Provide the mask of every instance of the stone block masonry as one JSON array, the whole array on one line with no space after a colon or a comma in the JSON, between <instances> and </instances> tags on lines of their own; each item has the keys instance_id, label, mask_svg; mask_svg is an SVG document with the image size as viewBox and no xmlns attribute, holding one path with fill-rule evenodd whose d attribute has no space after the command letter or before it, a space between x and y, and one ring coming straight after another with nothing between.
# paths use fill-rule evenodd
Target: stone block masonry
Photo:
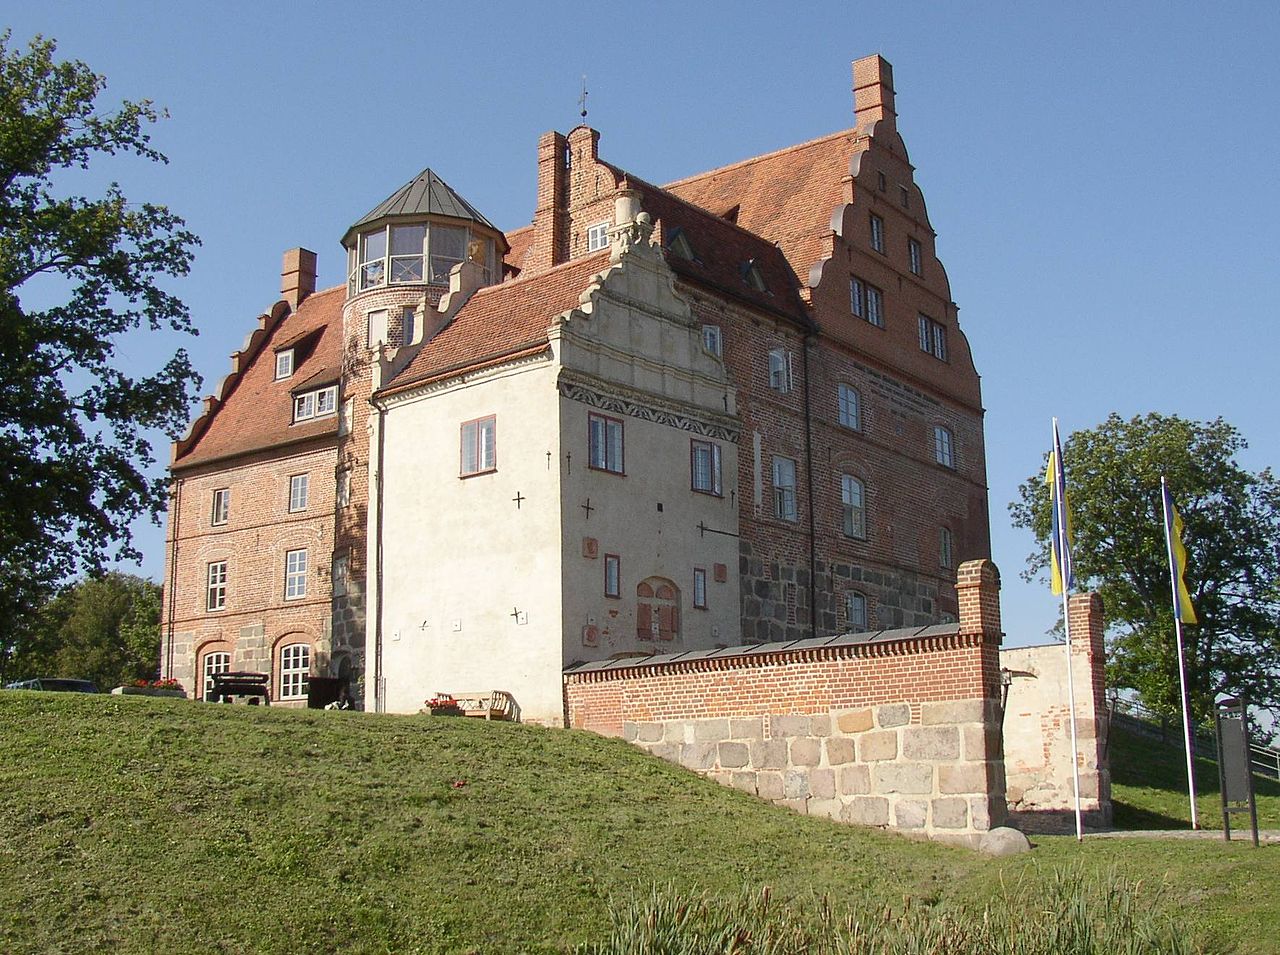
<instances>
[{"instance_id":1,"label":"stone block masonry","mask_svg":"<svg viewBox=\"0 0 1280 955\"><path fill-rule=\"evenodd\" d=\"M958 574L960 623L592 664L568 670L564 676L567 724L622 737L651 752L722 783L803 812L855 824L885 827L945 841L974 844L983 832L1004 822L1005 802L1000 723L998 572L988 560L962 564Z\"/></svg>"}]
</instances>

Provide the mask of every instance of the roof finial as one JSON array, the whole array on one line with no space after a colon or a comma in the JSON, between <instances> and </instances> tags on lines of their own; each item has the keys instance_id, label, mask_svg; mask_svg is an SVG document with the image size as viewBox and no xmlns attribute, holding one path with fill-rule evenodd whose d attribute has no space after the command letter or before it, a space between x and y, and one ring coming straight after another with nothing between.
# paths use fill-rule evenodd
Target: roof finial
<instances>
[{"instance_id":1,"label":"roof finial","mask_svg":"<svg viewBox=\"0 0 1280 955\"><path fill-rule=\"evenodd\" d=\"M580 114L584 124L588 113L587 106L588 89L586 83L586 75L582 75L582 89L578 101L580 108Z\"/></svg>"}]
</instances>

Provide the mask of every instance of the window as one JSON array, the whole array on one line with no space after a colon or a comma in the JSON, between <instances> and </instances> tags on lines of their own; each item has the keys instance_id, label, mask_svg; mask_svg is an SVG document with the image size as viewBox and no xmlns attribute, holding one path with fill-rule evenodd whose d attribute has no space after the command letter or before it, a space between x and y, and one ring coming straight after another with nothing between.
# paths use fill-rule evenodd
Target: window
<instances>
[{"instance_id":1,"label":"window","mask_svg":"<svg viewBox=\"0 0 1280 955\"><path fill-rule=\"evenodd\" d=\"M227 524L229 516L230 491L226 488L214 490L213 495L211 517L211 524L215 526Z\"/></svg>"},{"instance_id":2,"label":"window","mask_svg":"<svg viewBox=\"0 0 1280 955\"><path fill-rule=\"evenodd\" d=\"M887 183L885 174L882 172L877 172L878 182L878 190L881 192L885 192L887 188Z\"/></svg>"},{"instance_id":3,"label":"window","mask_svg":"<svg viewBox=\"0 0 1280 955\"><path fill-rule=\"evenodd\" d=\"M398 340L401 347L414 344L416 312L414 308L410 307L403 307L401 311L401 328Z\"/></svg>"},{"instance_id":4,"label":"window","mask_svg":"<svg viewBox=\"0 0 1280 955\"><path fill-rule=\"evenodd\" d=\"M620 596L620 559L618 555L606 554L604 558L604 596L616 598Z\"/></svg>"},{"instance_id":5,"label":"window","mask_svg":"<svg viewBox=\"0 0 1280 955\"><path fill-rule=\"evenodd\" d=\"M359 244L360 250L360 289L366 289L382 286L386 280L386 230L380 230L361 235Z\"/></svg>"},{"instance_id":6,"label":"window","mask_svg":"<svg viewBox=\"0 0 1280 955\"><path fill-rule=\"evenodd\" d=\"M347 555L334 556L332 567L332 593L335 598L347 595L348 577L348 559Z\"/></svg>"},{"instance_id":7,"label":"window","mask_svg":"<svg viewBox=\"0 0 1280 955\"><path fill-rule=\"evenodd\" d=\"M294 399L294 423L335 414L337 404L337 386L333 385L319 390L296 395Z\"/></svg>"},{"instance_id":8,"label":"window","mask_svg":"<svg viewBox=\"0 0 1280 955\"><path fill-rule=\"evenodd\" d=\"M860 405L860 396L858 391L851 386L843 383L838 385L838 423L842 426L854 430L861 430Z\"/></svg>"},{"instance_id":9,"label":"window","mask_svg":"<svg viewBox=\"0 0 1280 955\"><path fill-rule=\"evenodd\" d=\"M689 261L696 261L696 255L688 238L681 227L675 227L667 244L668 253Z\"/></svg>"},{"instance_id":10,"label":"window","mask_svg":"<svg viewBox=\"0 0 1280 955\"><path fill-rule=\"evenodd\" d=\"M453 267L464 261L467 245L467 229L459 227L432 225L430 239L430 265L431 269L430 280L432 284L449 284L449 274Z\"/></svg>"},{"instance_id":11,"label":"window","mask_svg":"<svg viewBox=\"0 0 1280 955\"><path fill-rule=\"evenodd\" d=\"M773 457L772 462L774 497L774 512L776 517L788 521L797 521L796 481L796 461L783 457Z\"/></svg>"},{"instance_id":12,"label":"window","mask_svg":"<svg viewBox=\"0 0 1280 955\"><path fill-rule=\"evenodd\" d=\"M305 511L308 507L309 487L309 474L291 475L289 486L289 512L295 512Z\"/></svg>"},{"instance_id":13,"label":"window","mask_svg":"<svg viewBox=\"0 0 1280 955\"><path fill-rule=\"evenodd\" d=\"M884 220L876 214L870 214L870 243L872 248L876 251L884 253L885 247Z\"/></svg>"},{"instance_id":14,"label":"window","mask_svg":"<svg viewBox=\"0 0 1280 955\"><path fill-rule=\"evenodd\" d=\"M900 184L900 204L905 209L909 208L910 204L910 193L908 187Z\"/></svg>"},{"instance_id":15,"label":"window","mask_svg":"<svg viewBox=\"0 0 1280 955\"><path fill-rule=\"evenodd\" d=\"M878 327L884 327L883 308L883 292L878 288L857 277L851 277L851 310L854 315Z\"/></svg>"},{"instance_id":16,"label":"window","mask_svg":"<svg viewBox=\"0 0 1280 955\"><path fill-rule=\"evenodd\" d=\"M211 562L207 566L207 594L206 607L208 611L217 611L225 608L226 602L227 580L227 561Z\"/></svg>"},{"instance_id":17,"label":"window","mask_svg":"<svg viewBox=\"0 0 1280 955\"><path fill-rule=\"evenodd\" d=\"M953 441L951 432L943 426L935 426L934 432L935 445L934 449L936 462L948 468L955 468L953 449Z\"/></svg>"},{"instance_id":18,"label":"window","mask_svg":"<svg viewBox=\"0 0 1280 955\"><path fill-rule=\"evenodd\" d=\"M855 477L846 474L841 476L841 491L843 526L844 535L851 538L863 539L867 536L866 525L865 489L863 483Z\"/></svg>"},{"instance_id":19,"label":"window","mask_svg":"<svg viewBox=\"0 0 1280 955\"><path fill-rule=\"evenodd\" d=\"M946 330L941 324L920 313L918 317L919 337L919 343L921 350L930 353L936 358L943 361L947 361Z\"/></svg>"},{"instance_id":20,"label":"window","mask_svg":"<svg viewBox=\"0 0 1280 955\"><path fill-rule=\"evenodd\" d=\"M588 252L594 252L605 248L609 246L608 230L610 225L610 221L604 221L593 225L589 227L587 235L587 248Z\"/></svg>"},{"instance_id":21,"label":"window","mask_svg":"<svg viewBox=\"0 0 1280 955\"><path fill-rule=\"evenodd\" d=\"M350 505L351 474L349 470L344 470L338 473L336 491L337 502L339 506L346 506Z\"/></svg>"},{"instance_id":22,"label":"window","mask_svg":"<svg viewBox=\"0 0 1280 955\"><path fill-rule=\"evenodd\" d=\"M367 316L367 335L366 346L372 349L387 342L387 310L382 309L369 312Z\"/></svg>"},{"instance_id":23,"label":"window","mask_svg":"<svg viewBox=\"0 0 1280 955\"><path fill-rule=\"evenodd\" d=\"M755 260L748 260L742 267L741 272L744 282L756 291L763 292L767 291L767 286L762 273Z\"/></svg>"},{"instance_id":24,"label":"window","mask_svg":"<svg viewBox=\"0 0 1280 955\"><path fill-rule=\"evenodd\" d=\"M707 609L706 571L705 568L694 568L693 606L698 609Z\"/></svg>"},{"instance_id":25,"label":"window","mask_svg":"<svg viewBox=\"0 0 1280 955\"><path fill-rule=\"evenodd\" d=\"M231 653L219 651L207 653L204 657L202 668L203 684L202 698L209 701L213 688L213 678L217 674L230 671Z\"/></svg>"},{"instance_id":26,"label":"window","mask_svg":"<svg viewBox=\"0 0 1280 955\"><path fill-rule=\"evenodd\" d=\"M493 415L483 418L463 423L461 427L461 457L460 472L462 476L466 476L490 472L496 469L496 419Z\"/></svg>"},{"instance_id":27,"label":"window","mask_svg":"<svg viewBox=\"0 0 1280 955\"><path fill-rule=\"evenodd\" d=\"M349 252L349 277L348 288L350 294L390 284L422 283L427 280L426 265L429 259L431 271L429 282L447 285L449 272L453 266L463 261L467 251L469 233L466 228L428 223L392 225L363 233L356 244ZM492 240L470 232L470 237L484 246L479 259L485 266L486 283L492 280L494 247Z\"/></svg>"},{"instance_id":28,"label":"window","mask_svg":"<svg viewBox=\"0 0 1280 955\"><path fill-rule=\"evenodd\" d=\"M673 640L679 637L680 593L674 582L663 578L651 577L637 585L637 638L641 640Z\"/></svg>"},{"instance_id":29,"label":"window","mask_svg":"<svg viewBox=\"0 0 1280 955\"><path fill-rule=\"evenodd\" d=\"M914 274L918 276L922 275L922 251L920 243L913 238L909 238L908 243L909 265L910 271Z\"/></svg>"},{"instance_id":30,"label":"window","mask_svg":"<svg viewBox=\"0 0 1280 955\"><path fill-rule=\"evenodd\" d=\"M307 549L289 550L286 555L285 599L298 599L306 596L307 588Z\"/></svg>"},{"instance_id":31,"label":"window","mask_svg":"<svg viewBox=\"0 0 1280 955\"><path fill-rule=\"evenodd\" d=\"M624 473L623 446L623 421L596 414L589 414L589 466L593 469L620 474Z\"/></svg>"},{"instance_id":32,"label":"window","mask_svg":"<svg viewBox=\"0 0 1280 955\"><path fill-rule=\"evenodd\" d=\"M693 439L691 443L691 486L694 491L718 496L722 495L721 478L721 449L717 443Z\"/></svg>"},{"instance_id":33,"label":"window","mask_svg":"<svg viewBox=\"0 0 1280 955\"><path fill-rule=\"evenodd\" d=\"M720 327L716 325L702 325L703 348L718 357L722 357L722 335Z\"/></svg>"},{"instance_id":34,"label":"window","mask_svg":"<svg viewBox=\"0 0 1280 955\"><path fill-rule=\"evenodd\" d=\"M939 562L941 567L946 568L954 568L953 545L953 538L950 529L946 527L940 528L939 543Z\"/></svg>"},{"instance_id":35,"label":"window","mask_svg":"<svg viewBox=\"0 0 1280 955\"><path fill-rule=\"evenodd\" d=\"M769 388L782 393L788 393L793 389L792 357L789 351L782 349L774 349L769 352Z\"/></svg>"},{"instance_id":36,"label":"window","mask_svg":"<svg viewBox=\"0 0 1280 955\"><path fill-rule=\"evenodd\" d=\"M845 606L847 623L851 632L866 632L868 628L867 599L864 594L854 591L845 593Z\"/></svg>"},{"instance_id":37,"label":"window","mask_svg":"<svg viewBox=\"0 0 1280 955\"><path fill-rule=\"evenodd\" d=\"M410 283L419 283L423 281L423 254L426 242L426 225L395 225L390 227L390 280L393 284Z\"/></svg>"},{"instance_id":38,"label":"window","mask_svg":"<svg viewBox=\"0 0 1280 955\"><path fill-rule=\"evenodd\" d=\"M293 374L294 366L294 349L286 349L276 353L275 376L276 380L284 379L289 377Z\"/></svg>"},{"instance_id":39,"label":"window","mask_svg":"<svg viewBox=\"0 0 1280 955\"><path fill-rule=\"evenodd\" d=\"M280 649L280 699L296 699L306 697L308 690L308 682L310 666L310 646L306 644L289 644Z\"/></svg>"}]
</instances>

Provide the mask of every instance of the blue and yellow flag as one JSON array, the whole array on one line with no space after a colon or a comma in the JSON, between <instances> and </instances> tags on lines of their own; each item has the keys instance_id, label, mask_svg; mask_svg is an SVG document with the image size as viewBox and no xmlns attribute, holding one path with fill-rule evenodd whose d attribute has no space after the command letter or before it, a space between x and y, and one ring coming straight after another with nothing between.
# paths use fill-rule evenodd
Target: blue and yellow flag
<instances>
[{"instance_id":1,"label":"blue and yellow flag","mask_svg":"<svg viewBox=\"0 0 1280 955\"><path fill-rule=\"evenodd\" d=\"M1173 590L1174 615L1177 620L1186 624L1199 624L1195 613L1184 577L1186 566L1187 554L1182 538L1184 523L1175 506L1166 480L1162 477L1162 497L1167 546Z\"/></svg>"},{"instance_id":2,"label":"blue and yellow flag","mask_svg":"<svg viewBox=\"0 0 1280 955\"><path fill-rule=\"evenodd\" d=\"M1070 548L1070 521L1066 495L1066 487L1061 448L1056 417L1053 421L1053 447L1050 453L1046 475L1046 482L1049 487L1052 512L1051 527L1051 587L1054 595L1060 595L1074 587L1074 574Z\"/></svg>"}]
</instances>

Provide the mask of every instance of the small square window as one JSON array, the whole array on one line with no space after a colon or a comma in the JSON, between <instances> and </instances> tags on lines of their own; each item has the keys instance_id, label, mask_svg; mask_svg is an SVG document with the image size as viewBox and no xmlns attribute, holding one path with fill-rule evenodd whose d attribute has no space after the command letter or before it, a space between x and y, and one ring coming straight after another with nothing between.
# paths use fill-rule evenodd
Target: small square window
<instances>
[{"instance_id":1,"label":"small square window","mask_svg":"<svg viewBox=\"0 0 1280 955\"><path fill-rule=\"evenodd\" d=\"M225 525L228 521L229 515L230 489L224 488L213 491L213 496L211 514L211 524L215 526Z\"/></svg>"},{"instance_id":2,"label":"small square window","mask_svg":"<svg viewBox=\"0 0 1280 955\"><path fill-rule=\"evenodd\" d=\"M289 550L286 555L285 599L298 599L306 596L307 590L307 549Z\"/></svg>"},{"instance_id":3,"label":"small square window","mask_svg":"<svg viewBox=\"0 0 1280 955\"><path fill-rule=\"evenodd\" d=\"M207 566L207 595L206 610L211 611L224 610L226 603L227 579L227 561L211 562Z\"/></svg>"},{"instance_id":4,"label":"small square window","mask_svg":"<svg viewBox=\"0 0 1280 955\"><path fill-rule=\"evenodd\" d=\"M796 491L796 461L783 457L773 457L772 463L774 498L774 516L780 519L793 522L798 519Z\"/></svg>"},{"instance_id":5,"label":"small square window","mask_svg":"<svg viewBox=\"0 0 1280 955\"><path fill-rule=\"evenodd\" d=\"M294 349L287 349L276 353L275 374L275 379L278 380L288 378L293 374L294 366Z\"/></svg>"},{"instance_id":6,"label":"small square window","mask_svg":"<svg viewBox=\"0 0 1280 955\"><path fill-rule=\"evenodd\" d=\"M883 219L879 215L870 214L870 243L872 248L876 251L884 253L885 249L885 232Z\"/></svg>"},{"instance_id":7,"label":"small square window","mask_svg":"<svg viewBox=\"0 0 1280 955\"><path fill-rule=\"evenodd\" d=\"M606 554L604 558L604 593L606 597L618 598L620 594L620 559L618 555Z\"/></svg>"},{"instance_id":8,"label":"small square window","mask_svg":"<svg viewBox=\"0 0 1280 955\"><path fill-rule=\"evenodd\" d=\"M718 357L722 357L722 339L721 328L716 325L703 325L702 329L703 345L704 349Z\"/></svg>"},{"instance_id":9,"label":"small square window","mask_svg":"<svg viewBox=\"0 0 1280 955\"><path fill-rule=\"evenodd\" d=\"M589 468L620 474L624 474L623 421L592 413L588 415L589 433Z\"/></svg>"},{"instance_id":10,"label":"small square window","mask_svg":"<svg viewBox=\"0 0 1280 955\"><path fill-rule=\"evenodd\" d=\"M718 496L722 495L721 482L721 450L719 445L713 442L692 439L691 444L691 486L694 491Z\"/></svg>"},{"instance_id":11,"label":"small square window","mask_svg":"<svg viewBox=\"0 0 1280 955\"><path fill-rule=\"evenodd\" d=\"M309 490L309 474L304 474L290 476L289 492L289 512L304 512L308 506Z\"/></svg>"},{"instance_id":12,"label":"small square window","mask_svg":"<svg viewBox=\"0 0 1280 955\"><path fill-rule=\"evenodd\" d=\"M496 470L496 419L494 415L463 423L461 427L461 456L460 475L466 476L490 472Z\"/></svg>"},{"instance_id":13,"label":"small square window","mask_svg":"<svg viewBox=\"0 0 1280 955\"><path fill-rule=\"evenodd\" d=\"M707 609L707 587L706 570L703 568L695 568L693 580L693 606L697 609Z\"/></svg>"},{"instance_id":14,"label":"small square window","mask_svg":"<svg viewBox=\"0 0 1280 955\"><path fill-rule=\"evenodd\" d=\"M604 249L609 245L608 231L611 223L607 220L593 225L589 227L587 235L587 248L588 252L592 252Z\"/></svg>"},{"instance_id":15,"label":"small square window","mask_svg":"<svg viewBox=\"0 0 1280 955\"><path fill-rule=\"evenodd\" d=\"M918 276L922 275L922 251L920 243L912 238L908 238L909 265L910 271L914 274Z\"/></svg>"}]
</instances>

